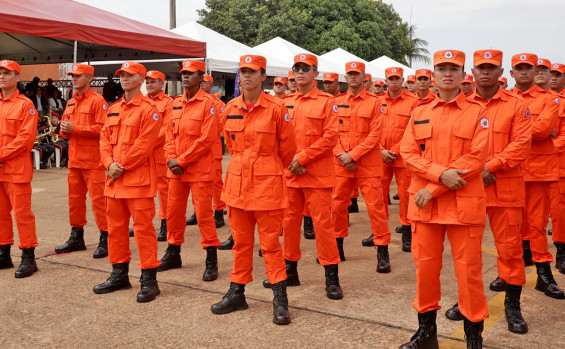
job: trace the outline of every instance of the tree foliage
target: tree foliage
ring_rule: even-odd
[[[386,55],[404,64],[413,59],[422,59],[427,53],[427,41],[413,37],[414,28],[405,23],[391,5],[371,0],[206,0],[206,9],[199,10],[200,24],[252,47],[279,36],[316,54],[323,54],[340,47],[368,61]]]

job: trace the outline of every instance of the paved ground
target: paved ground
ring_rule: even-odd
[[[130,273],[133,289],[98,296],[92,292],[92,287],[107,278],[111,269],[107,259],[96,260],[91,257],[99,238],[90,209],[86,229],[87,251],[54,256],[54,247],[65,242],[69,234],[66,169],[54,169],[35,171],[33,184],[33,209],[35,213],[40,244],[36,251],[39,272],[27,279],[14,279],[14,269],[0,270],[0,344],[2,348],[42,347],[67,348],[107,348],[152,347],[215,348],[225,347],[246,348],[284,347],[293,348],[396,348],[411,337],[417,327],[417,317],[412,305],[415,289],[415,272],[411,254],[402,252],[400,248],[400,234],[393,233],[390,247],[392,272],[388,274],[376,274],[376,249],[361,246],[360,241],[371,233],[365,206],[361,203],[361,212],[351,215],[350,235],[345,241],[346,262],[340,264],[340,278],[345,297],[341,301],[330,300],[325,297],[323,268],[315,263],[315,242],[303,239],[303,255],[299,268],[302,285],[288,290],[292,323],[288,326],[272,325],[272,292],[262,287],[261,282],[265,277],[263,258],[255,257],[254,281],[245,288],[249,310],[220,316],[210,313],[210,305],[220,300],[229,287],[228,276],[233,258],[231,251],[219,251],[219,280],[208,283],[202,281],[205,253],[199,246],[200,239],[197,227],[188,227],[182,253],[183,268],[158,274],[161,294],[156,301],[146,304],[136,303],[139,274],[137,252],[133,238],[131,244],[133,256]],[[535,290],[535,268],[527,268],[528,283],[523,293],[523,314],[529,324],[530,332],[525,335],[512,334],[507,330],[503,307],[504,295],[488,290],[488,283],[497,276],[495,251],[492,235],[487,227],[484,240],[484,278],[490,316],[485,325],[484,339],[486,348],[544,348],[565,343],[563,324],[565,301],[552,299]],[[438,315],[441,348],[464,348],[462,323],[447,320],[441,310]],[[457,294],[449,243],[445,242],[444,265],[442,273],[442,307],[446,309],[456,302]],[[395,201],[391,207],[390,230],[397,225],[398,205]],[[222,242],[230,234],[227,226],[217,230]],[[565,275],[555,274],[558,284],[565,287]],[[19,264],[19,251],[12,249],[13,262]],[[166,242],[159,242],[159,258],[164,254]],[[549,250],[556,253],[552,243]]]

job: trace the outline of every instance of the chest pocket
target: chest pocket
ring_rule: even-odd
[[[306,135],[313,136],[322,136],[323,132],[324,107],[323,104],[309,106],[305,113],[306,117],[304,121],[305,123],[305,131]]]
[[[225,132],[231,144],[232,149],[238,151],[243,151],[245,146],[244,136],[244,132],[245,124],[243,115],[227,115],[226,120],[224,127]]]
[[[178,136],[180,128],[180,115],[176,115],[171,118],[171,125],[173,132],[173,134],[175,138]]]
[[[202,125],[204,118],[204,114],[199,112],[197,113],[190,114],[186,124],[186,130],[182,131],[191,136],[195,136],[197,137],[201,135],[201,131]]]
[[[415,120],[413,126],[414,134],[414,138],[418,144],[422,152],[426,158],[430,158],[430,156],[426,156],[427,154],[431,154],[431,148],[432,126],[429,120]]]
[[[21,117],[21,113],[20,115],[13,113],[9,113],[3,117],[3,124],[2,131],[1,129],[2,134],[15,137],[16,136],[18,132],[22,122]]]
[[[109,133],[110,143],[113,144],[117,144],[117,142],[119,134],[119,128],[121,119],[118,117],[109,117],[107,120],[107,126]]]
[[[63,116],[61,120],[70,120],[73,118],[73,114],[75,113],[74,109],[75,109],[74,103],[72,106],[67,105],[67,107],[64,112]]]
[[[276,123],[273,119],[270,118],[266,119],[260,119],[256,121],[255,126],[256,138],[257,142],[255,142],[258,151],[263,152],[273,153],[274,152],[276,136]]]
[[[451,161],[455,161],[456,160],[465,154],[469,152],[475,128],[470,126],[470,125],[464,122],[467,120],[461,120],[461,122],[455,123],[453,131],[454,137],[453,141]]]
[[[350,115],[351,112],[349,106],[338,106],[339,129],[340,132],[349,132],[351,125],[351,119]]]
[[[131,116],[127,120],[126,119],[124,124],[125,128],[125,134],[123,142],[125,144],[134,144],[135,141],[139,135],[139,129],[141,122],[140,117],[138,116]]]
[[[492,141],[493,141],[494,152],[497,153],[502,152],[508,144],[510,140],[509,136],[512,124],[512,120],[504,119],[498,119],[494,121],[493,130],[493,137]]]
[[[399,132],[403,134],[410,120],[411,115],[410,112],[403,111],[398,113],[398,118],[396,124],[396,130]]]
[[[358,116],[358,129],[359,133],[361,133],[366,134],[370,132],[370,129],[371,117],[369,113],[361,111]]]

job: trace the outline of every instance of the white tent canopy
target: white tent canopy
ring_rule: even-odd
[[[365,72],[371,74],[373,78],[373,80],[376,79],[384,80],[385,76],[385,73],[383,68],[376,66],[357,56],[348,52],[341,48],[337,48],[321,56],[319,56],[327,60],[331,61],[342,68],[337,72],[345,75],[345,64],[348,62],[355,61],[364,63],[366,65]]]
[[[384,55],[380,57],[370,62],[370,63],[383,69],[386,69],[390,67],[399,67],[403,69],[404,71],[404,75],[405,79],[408,75],[413,75],[415,74],[415,70],[390,58]]]

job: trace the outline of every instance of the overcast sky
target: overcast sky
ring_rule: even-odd
[[[554,62],[565,63],[565,41],[562,36],[565,32],[565,0],[538,0],[534,1],[516,0],[469,0],[465,1],[449,0],[383,0],[387,3],[391,3],[404,21],[411,22],[417,26],[416,36],[428,41],[430,52],[445,49],[455,49],[464,51],[467,56],[466,70],[470,73],[473,51],[481,49],[501,49],[504,53],[505,76],[509,77],[510,61],[512,54],[530,52]],[[82,2],[130,18],[169,30],[169,0],[78,0]],[[205,0],[177,0],[177,26],[198,19],[197,10],[205,7]],[[416,62],[413,68],[426,68],[424,64]]]

